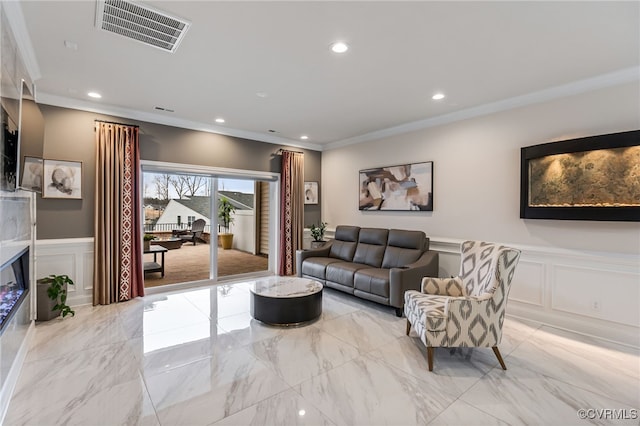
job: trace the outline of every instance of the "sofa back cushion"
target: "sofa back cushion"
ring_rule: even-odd
[[[332,241],[329,256],[335,258],[351,262],[353,259],[357,244],[360,228],[353,226],[337,226],[333,243]]]
[[[362,228],[359,234],[359,238],[353,261],[357,263],[365,264],[377,268],[381,266],[387,242],[389,232],[387,229],[371,228]]]
[[[389,231],[387,247],[385,251],[382,266],[384,268],[402,267],[417,261],[424,251],[428,250],[429,242],[423,231],[392,230]]]

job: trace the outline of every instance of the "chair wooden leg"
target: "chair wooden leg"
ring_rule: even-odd
[[[434,348],[429,346],[427,347],[428,367],[429,371],[432,372],[433,370],[433,362]]]
[[[496,356],[503,370],[507,370],[506,366],[502,357],[497,346],[493,346],[492,348],[494,353]]]
[[[411,327],[411,324],[407,317],[406,326],[406,335],[409,335]]]

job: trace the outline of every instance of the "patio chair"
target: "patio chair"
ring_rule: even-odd
[[[180,234],[176,235],[178,239],[179,237],[183,242],[192,242],[196,246],[198,238],[200,238],[203,232],[206,223],[204,219],[198,219],[193,222],[190,230],[182,231]]]

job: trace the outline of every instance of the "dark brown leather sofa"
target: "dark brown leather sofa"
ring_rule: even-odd
[[[322,248],[309,250],[298,250],[296,256],[298,276],[317,280],[326,286],[352,294],[359,297],[396,308],[396,316],[402,316],[405,290],[419,290],[422,278],[426,276],[437,277],[439,264],[438,252],[429,251],[429,240],[422,231],[415,231],[374,228],[362,228],[354,226],[337,226],[335,234],[335,238]]]

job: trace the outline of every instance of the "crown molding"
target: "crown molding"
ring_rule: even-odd
[[[322,146],[315,144],[307,144],[281,137],[219,126],[173,117],[169,117],[159,114],[144,112],[132,109],[103,104],[60,96],[41,92],[37,92],[37,102],[43,104],[91,112],[147,122],[211,133],[280,145],[318,151],[322,151]]]
[[[434,117],[416,121],[376,131],[331,143],[324,146],[325,151],[411,132],[490,114],[580,94],[596,90],[628,83],[640,80],[640,67],[630,67],[613,72],[553,87],[539,91],[494,102]]]
[[[7,20],[14,36],[19,54],[22,59],[27,72],[33,83],[42,77],[33,47],[26,25],[20,2],[18,1],[2,1],[2,8],[8,18]]]

